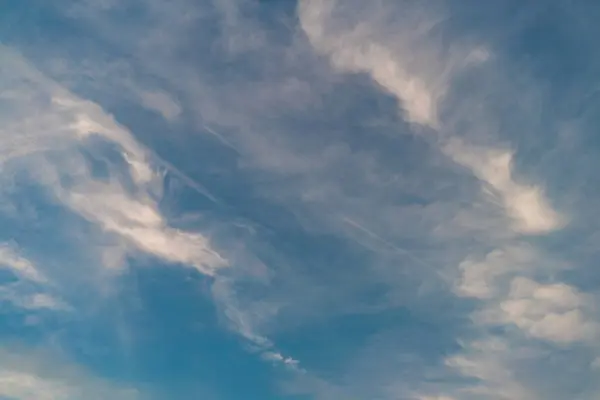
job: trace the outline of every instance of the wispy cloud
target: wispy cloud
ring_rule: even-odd
[[[578,298],[585,295],[557,279],[558,262],[545,275],[543,250],[527,239],[560,231],[572,217],[556,208],[542,184],[522,174],[517,163],[518,149],[503,132],[497,133],[506,117],[487,96],[500,86],[507,102],[519,93],[525,98],[536,90],[534,81],[524,92],[493,55],[494,49],[470,38],[463,40],[452,29],[447,7],[438,2],[429,10],[414,2],[364,4],[329,0],[299,1],[298,12],[301,34],[291,40],[293,48],[282,48],[252,21],[256,41],[244,47],[260,54],[278,54],[283,66],[274,70],[257,60],[256,68],[270,71],[257,87],[239,75],[230,81],[219,81],[207,67],[194,65],[168,55],[150,58],[135,40],[128,44],[146,56],[154,71],[188,96],[188,107],[202,116],[203,123],[223,127],[218,136],[263,183],[264,199],[294,211],[309,232],[325,232],[361,242],[374,252],[374,264],[385,267],[360,269],[363,285],[386,283],[388,308],[400,304],[417,309],[430,300],[424,288],[431,284],[437,296],[456,295],[476,301],[469,338],[457,354],[438,361],[444,374],[474,379],[479,383],[459,388],[438,398],[478,398],[536,398],[536,385],[517,379],[515,369],[519,362],[508,349],[529,339],[540,339],[562,345],[590,337],[589,333],[570,336],[558,330],[548,330],[539,313],[554,312],[557,318],[587,332],[594,329],[593,314],[584,304],[562,304],[567,292]],[[316,110],[305,105],[311,102],[327,108],[323,93],[334,92],[336,81],[366,74],[384,94],[393,96],[409,128],[393,126],[402,122],[390,118],[384,128],[398,141],[387,141],[371,134],[364,139],[343,123],[349,114],[318,130],[296,128],[274,117],[296,109],[295,119],[309,118]],[[240,293],[230,281],[222,288],[222,281],[213,288],[215,298],[232,327],[250,342],[268,347],[273,344],[264,332],[281,318],[279,303],[266,293]],[[287,79],[268,79],[274,76],[302,76],[292,64],[309,58],[311,86],[295,85],[298,101],[284,112],[279,108],[290,95]],[[412,382],[391,394],[377,389],[390,383],[374,380],[360,384],[366,393],[397,397],[417,392],[419,382]],[[417,135],[405,144],[426,155],[414,161],[399,150],[407,133]],[[246,54],[237,47],[214,47],[212,52],[226,58]],[[475,78],[489,77],[484,86],[468,86],[462,82],[470,71]],[[242,18],[230,3],[225,3],[225,22]],[[499,339],[489,332],[498,327],[521,330]],[[274,267],[273,275],[285,283],[297,276]],[[315,300],[323,314],[334,315],[341,309]],[[323,399],[340,394],[330,386],[318,384]],[[538,299],[559,286],[563,300]],[[518,296],[514,284],[530,282],[530,291]],[[326,57],[333,70],[324,68],[311,52]],[[216,43],[232,43],[236,33],[226,33]],[[299,290],[313,294],[315,286],[306,285]],[[178,33],[161,39],[176,43]],[[332,272],[337,283],[347,274]],[[396,243],[418,244],[420,251]],[[392,145],[399,149],[391,154],[384,150]],[[436,391],[432,384],[422,383],[431,393]],[[406,201],[407,197],[421,201],[419,205]],[[336,125],[347,134],[336,134]],[[399,157],[410,160],[401,165]],[[352,388],[359,384],[350,378]],[[347,93],[336,92],[340,99]],[[235,279],[248,279],[242,274]]]
[[[435,127],[438,123],[437,103],[447,88],[446,82],[436,82],[430,81],[419,73],[427,72],[423,68],[440,66],[437,60],[426,59],[432,53],[424,53],[414,41],[419,40],[419,36],[426,36],[429,30],[436,26],[430,19],[423,20],[418,8],[403,2],[406,13],[402,18],[405,31],[395,41],[394,48],[390,48],[390,43],[382,43],[378,33],[369,28],[377,23],[377,19],[385,20],[385,14],[372,13],[369,20],[358,21],[355,27],[349,28],[346,20],[334,18],[334,10],[338,5],[336,1],[326,0],[313,0],[299,2],[299,14],[302,28],[315,48],[319,51],[331,57],[333,65],[343,71],[352,72],[367,72],[382,88],[398,97],[409,121],[428,126]],[[429,67],[424,63],[434,61]],[[361,9],[355,2],[354,7]],[[434,74],[443,71],[433,71]]]
[[[553,208],[540,185],[518,183],[514,176],[514,152],[503,145],[501,138],[495,139],[499,144],[482,146],[465,142],[466,135],[456,131],[454,124],[439,118],[437,110],[442,109],[445,94],[468,62],[458,64],[452,55],[443,55],[436,43],[428,34],[429,28],[436,25],[439,17],[418,6],[404,4],[403,13],[412,17],[406,28],[398,28],[395,36],[386,36],[386,27],[377,23],[386,19],[381,11],[366,12],[366,18],[353,25],[336,1],[307,0],[299,5],[300,16],[304,30],[315,47],[331,57],[333,65],[343,72],[365,72],[387,92],[394,95],[406,114],[406,119],[433,129],[441,151],[456,163],[465,167],[478,179],[490,205],[500,207],[508,221],[499,220],[490,228],[512,232],[484,244],[481,249],[492,248],[483,261],[474,261],[471,254],[458,266],[462,276],[454,287],[458,294],[483,300],[483,309],[472,316],[475,326],[484,330],[479,339],[469,340],[464,347],[465,353],[446,358],[446,365],[465,376],[476,379],[479,383],[458,389],[459,398],[531,399],[539,397],[536,388],[516,375],[515,368],[520,361],[507,350],[521,341],[510,333],[501,339],[486,331],[488,326],[515,326],[530,338],[545,340],[556,344],[591,343],[597,334],[596,316],[585,296],[572,286],[561,282],[545,284],[530,278],[544,276],[543,259],[531,249],[520,235],[538,235],[557,231],[565,225],[567,218]],[[431,64],[414,67],[424,57]],[[470,112],[476,114],[484,105],[474,105]],[[425,24],[421,17],[428,14]],[[488,61],[487,55],[478,61]]]
[[[19,254],[19,250],[14,243],[0,243],[0,267],[9,270],[17,280],[13,281],[12,279],[5,282],[0,282],[0,301],[7,302],[20,309],[32,311],[37,310],[68,311],[70,307],[54,295],[49,293],[56,291],[51,281],[35,266],[33,262]]]
[[[47,282],[47,278],[35,267],[31,261],[21,256],[15,248],[15,246],[8,243],[2,243],[0,246],[0,266],[9,270],[18,276],[37,283],[43,283]]]
[[[456,140],[452,140],[444,147],[444,151],[456,162],[469,168],[475,176],[482,181],[484,190],[491,196],[491,201],[496,201],[504,207],[508,215],[513,221],[513,229],[518,232],[526,234],[537,234],[550,232],[560,228],[564,225],[566,217],[561,215],[552,208],[539,185],[525,185],[514,181],[513,174],[513,155],[510,151],[494,148],[469,147]]]
[[[50,294],[35,292],[21,284],[12,284],[8,285],[0,285],[0,301],[10,303],[12,307],[17,307],[21,311],[68,311],[72,309],[62,301],[51,295]]]
[[[3,47],[2,57],[15,66],[4,74],[21,94],[22,99],[12,106],[22,112],[37,113],[37,119],[21,118],[16,114],[6,120],[3,143],[5,171],[24,168],[62,204],[94,224],[100,229],[123,240],[126,247],[146,252],[169,262],[187,264],[209,275],[227,262],[210,246],[207,238],[201,234],[185,232],[170,227],[158,209],[156,196],[161,194],[162,176],[157,166],[153,165],[151,154],[144,149],[127,130],[95,104],[80,99],[29,65],[18,55]],[[85,149],[100,157],[104,157],[100,150],[94,147],[94,137],[116,146],[120,163],[106,164],[108,176],[97,180],[91,167],[86,161],[80,149]],[[28,138],[26,143],[14,144],[11,138],[24,136]],[[46,103],[37,103],[32,100],[32,96],[45,99]]]
[[[229,264],[200,230],[188,231],[173,226],[161,209],[164,179],[171,166],[141,144],[131,132],[95,103],[82,99],[38,69],[14,49],[1,46],[0,86],[9,96],[2,99],[0,138],[0,180],[11,183],[0,190],[4,202],[15,202],[33,193],[39,196],[36,207],[49,207],[59,214],[50,229],[37,221],[26,221],[19,206],[3,208],[3,219],[18,221],[20,229],[30,229],[26,222],[39,223],[44,240],[62,239],[61,248],[55,251],[31,240],[41,236],[37,233],[22,237],[23,248],[14,243],[0,245],[0,269],[7,269],[14,277],[0,284],[0,299],[3,317],[24,316],[24,330],[41,330],[47,337],[46,346],[55,336],[68,335],[62,331],[58,333],[39,321],[48,314],[69,311],[71,319],[60,328],[70,333],[75,329],[71,326],[90,319],[86,314],[97,312],[98,304],[108,301],[102,296],[113,292],[119,275],[114,269],[122,270],[132,258],[149,256],[163,264],[175,264],[195,269],[208,277]],[[14,352],[0,351],[0,397],[15,399],[41,399],[105,398],[132,399],[140,397],[136,390],[122,390],[71,363],[50,362],[15,348]],[[3,337],[13,335],[11,326],[1,332]],[[112,289],[106,291],[106,276]],[[11,237],[11,232],[3,232],[3,236]]]
[[[135,389],[121,388],[95,377],[80,367],[63,360],[60,356],[28,350],[16,352],[2,348],[0,352],[1,357],[0,366],[0,396],[17,400],[66,400],[75,398],[104,399],[108,398],[121,399],[139,399],[140,393]]]
[[[168,262],[192,266],[213,278],[211,292],[222,320],[265,360],[298,372],[301,389],[323,400],[359,393],[367,398],[437,400],[574,398],[572,376],[559,380],[546,361],[559,356],[580,367],[579,374],[587,377],[597,356],[598,317],[590,287],[580,287],[565,273],[578,265],[577,257],[552,249],[556,237],[577,233],[590,211],[576,209],[582,195],[573,190],[562,194],[554,182],[557,169],[535,168],[523,161],[529,151],[540,159],[561,149],[547,150],[552,142],[537,143],[543,129],[566,122],[550,111],[540,113],[545,83],[528,76],[526,69],[495,48],[494,38],[479,36],[461,25],[474,19],[448,2],[376,1],[299,0],[296,11],[298,26],[279,31],[257,17],[258,2],[195,2],[181,0],[165,4],[159,1],[138,2],[140,19],[126,25],[108,15],[121,6],[114,2],[81,2],[66,12],[72,17],[84,18],[102,38],[134,57],[131,69],[165,83],[162,88],[98,74],[97,81],[130,90],[142,106],[178,123],[223,145],[215,159],[205,160],[209,168],[229,178],[244,203],[260,202],[261,212],[252,212],[229,198],[229,210],[240,209],[252,221],[255,240],[236,256],[235,249],[217,251],[207,235],[175,228],[161,212],[157,200],[162,194],[161,168],[218,203],[218,197],[180,169],[177,160],[161,160],[97,105],[77,97],[6,49],[1,54],[12,70],[22,71],[4,95],[18,112],[6,118],[11,128],[3,131],[0,164],[10,168],[25,167],[59,203],[113,239],[127,256],[141,251]],[[344,361],[324,369],[291,357],[277,339],[295,328],[348,315],[377,315],[404,307],[441,330],[439,351],[433,355],[417,344],[410,349],[375,330]],[[99,179],[81,156],[81,148],[98,155],[93,140],[110,143],[116,150],[105,177]],[[403,336],[400,320],[388,330]],[[587,388],[582,398],[594,398],[594,388]],[[596,230],[595,221],[586,221],[588,231]],[[301,237],[298,251],[289,243]],[[364,249],[351,253],[358,242]],[[36,118],[24,118],[36,109]]]

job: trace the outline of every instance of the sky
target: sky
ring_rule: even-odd
[[[594,400],[600,398],[600,281],[597,252],[600,245],[600,140],[600,52],[598,48],[600,5],[597,1],[521,0],[1,0],[0,5],[0,400]]]

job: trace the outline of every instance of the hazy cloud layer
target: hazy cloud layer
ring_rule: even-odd
[[[118,273],[152,262],[196,270],[222,329],[236,333],[246,351],[269,367],[277,397],[298,394],[324,400],[346,398],[438,400],[594,398],[598,397],[598,280],[594,265],[598,238],[595,125],[597,59],[589,38],[596,34],[593,16],[599,11],[593,4],[568,7],[554,0],[545,8],[532,1],[484,6],[476,2],[385,0],[214,1],[66,1],[34,6],[85,34],[86,48],[72,36],[60,45],[18,36],[0,50],[0,163],[3,188],[0,209],[9,219],[29,218],[14,200],[35,186],[46,202],[70,215],[56,227],[56,234],[75,239],[65,255],[46,258],[44,251],[9,241],[0,247],[0,266],[30,286],[0,285],[0,296],[22,309],[45,308],[76,313],[78,308],[61,299],[61,290],[74,278],[56,266],[70,257],[96,260],[74,275],[96,271],[110,275],[108,286],[123,284]],[[69,399],[66,386],[30,370],[5,373],[10,397],[25,396],[27,379]]]

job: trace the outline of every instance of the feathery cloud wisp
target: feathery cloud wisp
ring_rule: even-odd
[[[151,154],[123,127],[97,105],[78,98],[31,66],[20,56],[5,48],[1,48],[2,57],[14,65],[5,75],[13,85],[21,85],[29,90],[13,107],[21,112],[35,112],[38,117],[31,119],[20,118],[18,112],[6,122],[2,137],[6,138],[2,144],[2,149],[8,149],[4,160],[7,173],[23,167],[62,204],[105,231],[123,240],[128,248],[143,251],[170,262],[193,266],[203,273],[211,275],[227,262],[211,246],[203,234],[186,232],[170,227],[158,209],[156,195],[160,193],[162,184],[161,175],[153,164]],[[108,165],[108,178],[103,180],[97,179],[80,150],[80,146],[93,153],[98,151],[91,140],[95,135],[116,146],[121,165],[116,164]],[[18,132],[24,132],[28,140],[25,146],[11,147],[11,138]],[[34,97],[47,99],[45,103],[33,102]]]

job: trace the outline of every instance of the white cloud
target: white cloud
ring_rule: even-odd
[[[178,118],[182,111],[181,106],[166,93],[159,91],[147,91],[143,90],[140,92],[140,96],[143,106],[160,114],[168,121],[172,121]]]
[[[25,287],[21,284],[12,284],[10,285],[4,285],[0,286],[0,301],[7,302],[16,307],[22,310],[33,311],[68,311],[72,309],[69,306],[59,299],[47,293],[33,291],[29,288]]]
[[[420,74],[424,72],[422,68],[438,67],[438,63],[427,65],[426,55],[415,44],[421,36],[426,36],[431,21],[422,21],[408,2],[403,2],[406,15],[402,19],[407,29],[394,38],[395,46],[393,50],[389,48],[389,43],[379,43],[373,28],[378,21],[359,22],[354,28],[343,28],[346,21],[337,21],[333,15],[334,9],[340,4],[335,0],[304,0],[299,3],[299,13],[301,26],[315,48],[320,52],[330,56],[333,65],[343,71],[352,72],[367,72],[385,90],[398,97],[409,121],[427,126],[434,127],[438,125],[437,106],[446,89],[443,71],[438,71],[442,80],[435,82]],[[356,8],[362,8],[355,3]]]
[[[495,338],[486,331],[490,325],[516,326],[529,338],[543,340],[559,345],[578,343],[591,344],[599,329],[585,296],[567,284],[541,284],[526,277],[544,274],[543,257],[519,239],[521,235],[542,235],[564,228],[568,219],[553,208],[541,185],[524,183],[515,177],[514,153],[496,138],[485,138],[486,146],[470,144],[468,139],[477,138],[477,132],[461,133],[453,123],[461,118],[470,122],[481,117],[480,129],[488,129],[500,116],[494,115],[494,110],[481,111],[485,104],[471,104],[465,115],[450,116],[447,123],[437,114],[459,70],[473,63],[479,64],[490,60],[490,52],[481,48],[463,52],[464,62],[458,62],[450,56],[441,57],[435,42],[427,40],[428,25],[418,18],[413,22],[405,20],[406,16],[429,14],[417,6],[415,12],[407,2],[403,2],[401,22],[405,27],[398,28],[395,35],[384,35],[386,27],[377,23],[384,20],[382,11],[367,12],[355,21],[336,0],[308,0],[300,3],[299,10],[302,27],[316,49],[330,57],[333,66],[344,72],[365,72],[387,92],[394,95],[405,112],[407,120],[432,128],[441,151],[457,164],[467,168],[480,182],[487,201],[501,210],[506,220],[499,219],[484,228],[504,233],[486,237],[481,248],[474,247],[458,268],[460,277],[454,284],[454,291],[459,295],[480,300],[481,309],[472,315],[476,330],[482,329],[481,340],[468,340],[461,354],[447,358],[446,364],[461,375],[478,379],[476,384],[458,389],[460,399],[535,399],[536,391],[520,381],[514,371],[520,357],[510,352],[519,339],[508,335],[506,340]],[[354,4],[348,9],[359,10],[359,6]],[[482,258],[478,254],[483,250],[488,254]],[[477,218],[471,218],[470,223],[477,223]],[[507,228],[514,234],[506,234]]]
[[[278,351],[275,344],[267,337],[260,332],[263,324],[279,311],[277,307],[272,304],[258,302],[244,305],[240,304],[240,300],[238,295],[235,290],[235,282],[224,277],[217,277],[211,288],[214,301],[221,310],[228,326],[249,342],[252,351],[257,352],[263,360],[285,367],[288,370],[295,373],[304,373],[304,371],[299,365],[299,361]]]
[[[0,268],[6,268],[12,272],[18,279],[16,282],[0,283],[0,301],[7,302],[24,310],[43,310],[64,311],[69,310],[69,306],[61,300],[46,291],[52,289],[52,283],[39,269],[33,262],[21,255],[19,250],[14,243],[0,243]]]
[[[503,118],[492,109],[481,111],[485,104],[471,102],[464,115],[451,115],[447,121],[441,119],[438,112],[456,76],[471,63],[479,64],[490,60],[490,52],[481,48],[459,52],[464,59],[458,63],[452,54],[442,57],[436,42],[427,38],[429,25],[423,21],[435,23],[435,18],[423,19],[423,15],[434,16],[422,8],[402,2],[402,18],[394,21],[400,26],[393,35],[386,35],[384,8],[359,14],[361,7],[356,4],[349,5],[333,0],[305,0],[299,6],[301,24],[311,43],[318,51],[330,57],[333,66],[344,72],[366,73],[387,92],[395,96],[406,115],[406,120],[434,129],[435,142],[453,162],[464,167],[479,180],[487,201],[501,210],[506,220],[499,219],[484,228],[504,233],[481,238],[483,246],[470,248],[471,253],[458,266],[460,278],[454,284],[454,291],[461,296],[479,299],[481,309],[472,316],[480,338],[466,341],[462,353],[446,358],[446,365],[461,375],[477,379],[475,383],[456,390],[458,399],[535,399],[537,391],[521,381],[514,371],[521,355],[512,354],[511,346],[516,346],[520,339],[509,334],[505,339],[496,338],[486,330],[491,326],[517,327],[527,338],[542,340],[558,345],[578,343],[591,344],[599,331],[586,297],[567,284],[540,284],[527,276],[544,276],[544,258],[522,241],[522,235],[542,235],[564,228],[568,219],[554,209],[541,184],[526,183],[516,177],[513,151],[492,135],[481,141],[487,145],[471,145],[470,139],[486,136],[488,132],[459,132],[456,120],[479,121],[477,128],[494,130],[488,126]],[[356,18],[346,13],[349,9],[355,11]],[[418,17],[412,23],[407,16]],[[482,251],[488,254],[482,258],[478,254]]]
[[[15,371],[6,371],[0,370],[0,394],[14,399],[51,400],[68,398],[70,392],[66,386],[60,382],[47,381],[31,374]]]
[[[299,367],[299,361],[294,359],[291,357],[287,357],[282,354],[278,352],[271,351],[267,351],[262,354],[263,359],[274,363],[283,365],[290,370],[294,372],[303,372]]]
[[[53,297],[47,294],[42,293],[38,293],[33,295],[30,302],[27,306],[29,308],[42,309],[63,310],[68,308],[65,304]]]
[[[0,48],[1,56],[10,63],[11,68],[3,69],[0,78],[24,96],[12,106],[20,112],[3,117],[3,129],[0,134],[0,162],[8,163],[3,173],[8,174],[17,169],[25,169],[59,201],[106,232],[122,239],[126,248],[146,252],[166,261],[193,266],[201,272],[210,275],[227,263],[211,246],[208,239],[200,233],[186,232],[170,227],[159,211],[156,197],[162,190],[161,176],[152,162],[152,154],[139,144],[130,132],[108,115],[97,105],[78,98],[33,68],[21,57],[7,48]],[[105,180],[95,179],[78,148],[83,147],[93,153],[98,151],[90,140],[95,136],[116,145],[125,166],[125,172],[119,165],[108,164],[109,177]],[[13,143],[15,137],[27,138],[26,142]],[[132,180],[134,187],[128,185],[127,178]],[[24,117],[28,114],[36,117]]]
[[[517,359],[521,358],[525,359],[529,357],[528,351],[517,353],[524,349],[512,348],[510,343],[500,338],[491,336],[481,341],[472,341],[463,345],[463,353],[447,358],[446,364],[459,372],[464,376],[477,379],[472,386],[459,387],[457,391],[461,393],[459,398],[473,399],[477,398],[499,400],[534,400],[538,398],[535,392],[521,382],[512,367],[512,363]]]
[[[595,340],[600,332],[600,327],[593,317],[590,300],[574,288],[564,283],[552,284],[541,284],[527,278],[517,277],[511,283],[510,291],[507,298],[501,301],[496,311],[503,322],[515,325],[533,337],[561,344],[568,344],[578,342],[587,342]]]
[[[27,350],[20,352],[0,348],[0,397],[18,400],[70,400],[83,398],[97,400],[111,399],[122,400],[131,400],[139,398],[140,394],[136,389],[122,388],[94,376],[78,366],[65,361],[59,356],[47,354],[35,353]]]
[[[507,274],[516,273],[533,269],[532,265],[536,260],[536,254],[529,246],[516,246],[512,245],[502,249],[496,249],[487,254],[482,260],[472,256],[460,263],[459,268],[460,276],[455,288],[456,293],[462,296],[483,299],[494,298],[501,294],[497,292],[502,289],[499,280],[506,279]]]
[[[516,182],[513,177],[513,155],[510,151],[493,148],[486,148],[466,145],[458,140],[454,139],[444,146],[444,151],[456,162],[469,168],[475,176],[484,183],[484,189],[494,197],[499,199],[499,203],[505,208],[507,213],[514,223],[513,227],[517,232],[525,234],[543,234],[563,227],[565,223],[565,217],[554,210],[545,197],[541,187],[534,185],[526,185]]]
[[[483,301],[482,308],[473,315],[475,322],[485,325],[514,325],[531,337],[561,344],[567,344],[579,342],[589,343],[594,340],[600,331],[598,323],[594,319],[594,312],[590,298],[573,287],[564,283],[542,284],[526,276],[539,274],[542,266],[549,272],[560,266],[553,260],[543,260],[531,247],[520,244],[494,250],[481,259],[471,256],[459,265],[460,277],[455,283],[455,292],[461,296],[476,298]]]
[[[428,381],[426,393],[444,393],[430,388],[439,383],[440,388],[461,374],[450,395],[424,398],[431,400],[531,399],[542,398],[528,377],[519,375],[531,344],[539,339],[552,344],[588,343],[595,325],[584,294],[565,284],[542,284],[530,278],[555,278],[555,267],[549,269],[543,247],[531,244],[522,236],[541,235],[563,229],[568,218],[554,208],[542,185],[519,175],[514,161],[516,145],[494,133],[504,121],[514,117],[500,114],[488,97],[510,96],[505,101],[521,105],[520,98],[528,96],[528,88],[519,88],[508,72],[500,71],[498,82],[485,81],[486,88],[457,93],[466,104],[460,115],[450,115],[451,127],[447,126],[442,113],[459,69],[494,61],[488,48],[456,45],[452,35],[444,35],[444,41],[429,40],[430,31],[440,22],[433,1],[425,9],[419,1],[375,2],[320,0],[303,0],[299,5],[301,27],[316,51],[327,56],[338,71],[368,74],[386,93],[395,95],[407,121],[435,130],[427,140],[478,179],[487,201],[483,207],[469,191],[461,192],[463,176],[440,174],[443,188],[459,188],[427,197],[425,187],[440,183],[430,168],[433,164],[440,169],[452,169],[443,161],[426,159],[399,172],[399,165],[386,165],[387,160],[373,160],[346,148],[345,137],[332,145],[335,155],[321,149],[331,143],[327,139],[304,151],[304,142],[286,136],[286,127],[264,125],[260,112],[272,117],[277,112],[268,106],[275,99],[258,96],[253,85],[249,97],[242,87],[206,83],[213,75],[203,76],[202,67],[178,64],[151,54],[147,61],[166,78],[198,102],[199,114],[241,132],[242,139],[225,131],[220,137],[246,162],[285,179],[285,189],[269,187],[269,196],[277,197],[291,185],[299,185],[291,196],[316,206],[308,210],[316,220],[309,229],[332,231],[327,225],[331,216],[349,215],[350,225],[385,247],[384,256],[394,253],[391,270],[402,270],[384,283],[399,286],[412,271],[439,268],[459,275],[452,288],[457,295],[472,298],[478,311],[473,314],[474,325],[460,351],[447,359],[450,378]],[[80,187],[81,194],[95,193],[90,205],[69,188],[63,199],[80,213],[140,249],[151,243],[163,243],[155,248],[180,248],[162,235],[170,232],[146,197],[112,190],[114,182],[104,183]],[[280,311],[263,292],[249,300],[230,286],[225,290],[216,284],[213,295],[233,329],[262,349],[273,345],[261,328]],[[438,254],[436,262],[412,263],[409,272],[397,255],[406,252],[397,244],[408,238],[408,243],[424,244],[419,254]],[[124,156],[131,166],[137,165],[140,185],[151,183],[153,174],[138,151]],[[221,2],[228,30],[245,21],[232,2]],[[201,244],[199,254],[177,251],[182,257],[160,249],[161,257],[172,260],[211,260]],[[402,207],[396,203],[407,194],[435,205]],[[442,238],[427,229],[444,225],[449,215],[458,215]],[[158,29],[161,43],[177,43],[180,36]],[[423,168],[423,174],[415,174],[418,186],[396,177]],[[467,132],[461,132],[456,121],[471,123],[472,114],[479,124]],[[402,304],[427,302],[427,298],[409,299],[410,289],[402,292]],[[287,358],[274,350],[262,353],[265,358],[281,361]],[[499,339],[487,330],[498,326],[511,333]],[[371,393],[375,392],[376,378],[353,375],[348,381],[371,379]],[[454,207],[442,208],[442,196],[456,196],[449,201]],[[178,26],[171,18],[159,19],[163,26]],[[374,268],[360,276],[365,286]],[[515,289],[515,282],[526,282],[527,290]],[[128,38],[115,28],[110,35]],[[206,274],[214,270],[214,260],[208,263]],[[124,213],[131,205],[141,213]],[[430,249],[427,239],[440,240]],[[341,180],[345,175],[351,176],[351,185]],[[181,249],[194,242],[182,239]],[[518,135],[534,136],[524,128]],[[178,9],[184,2],[174,2],[172,9]],[[385,19],[393,10],[399,10],[393,18]],[[89,130],[87,122],[77,129]],[[97,205],[108,198],[113,203]],[[303,289],[315,293],[310,285]],[[331,284],[326,290],[338,289]]]
[[[377,26],[378,19],[370,20],[368,16],[352,30],[341,28],[345,21],[338,21],[332,16],[338,4],[336,0],[307,0],[300,3],[299,11],[302,27],[317,50],[330,55],[335,66],[343,71],[368,73],[385,90],[396,97],[405,110],[409,121],[434,128],[440,132],[442,150],[456,162],[469,168],[484,184],[486,190],[498,198],[514,222],[514,229],[523,234],[545,233],[562,227],[566,219],[552,208],[539,186],[520,184],[513,179],[512,152],[498,148],[486,148],[469,145],[455,138],[447,140],[446,127],[438,122],[437,111],[454,77],[466,63],[457,61],[457,56],[444,58],[437,55],[439,51],[433,40],[427,40],[428,31],[435,22],[435,17],[424,18],[419,7],[414,10],[408,3],[404,3],[405,22],[400,34],[393,37],[393,42],[381,41],[377,33],[384,28]],[[463,60],[477,59],[483,61],[489,59],[489,51],[479,48],[462,51]],[[405,21],[408,16],[416,16],[416,21]]]
[[[139,195],[135,197],[130,196],[120,188],[110,184],[93,183],[71,188],[60,196],[66,204],[86,218],[96,223],[108,232],[117,234],[142,251],[152,254],[167,261],[189,265],[208,275],[212,275],[217,268],[226,265],[226,261],[215,251],[211,247],[206,237],[200,234],[189,233],[168,227],[156,205],[150,197]]]
[[[43,283],[47,282],[47,278],[41,273],[31,261],[21,256],[16,249],[15,246],[8,243],[0,243],[0,268],[7,268],[19,277],[28,280],[38,283]]]
[[[600,328],[591,298],[570,285],[563,283],[540,283],[530,276],[550,276],[564,264],[559,260],[547,259],[534,248],[517,241],[494,250],[482,258],[471,256],[459,265],[460,279],[455,282],[455,292],[459,295],[476,299],[480,302],[471,317],[475,325],[475,335],[462,343],[462,350],[446,358],[446,366],[465,377],[475,378],[476,382],[451,388],[447,392],[466,399],[521,399],[526,400],[544,398],[538,384],[529,380],[527,375],[517,372],[527,368],[534,368],[542,371],[549,356],[537,350],[539,342],[566,349],[583,346],[592,354],[596,352],[596,342]],[[500,337],[497,328],[504,333]],[[582,361],[574,358],[574,362]]]

